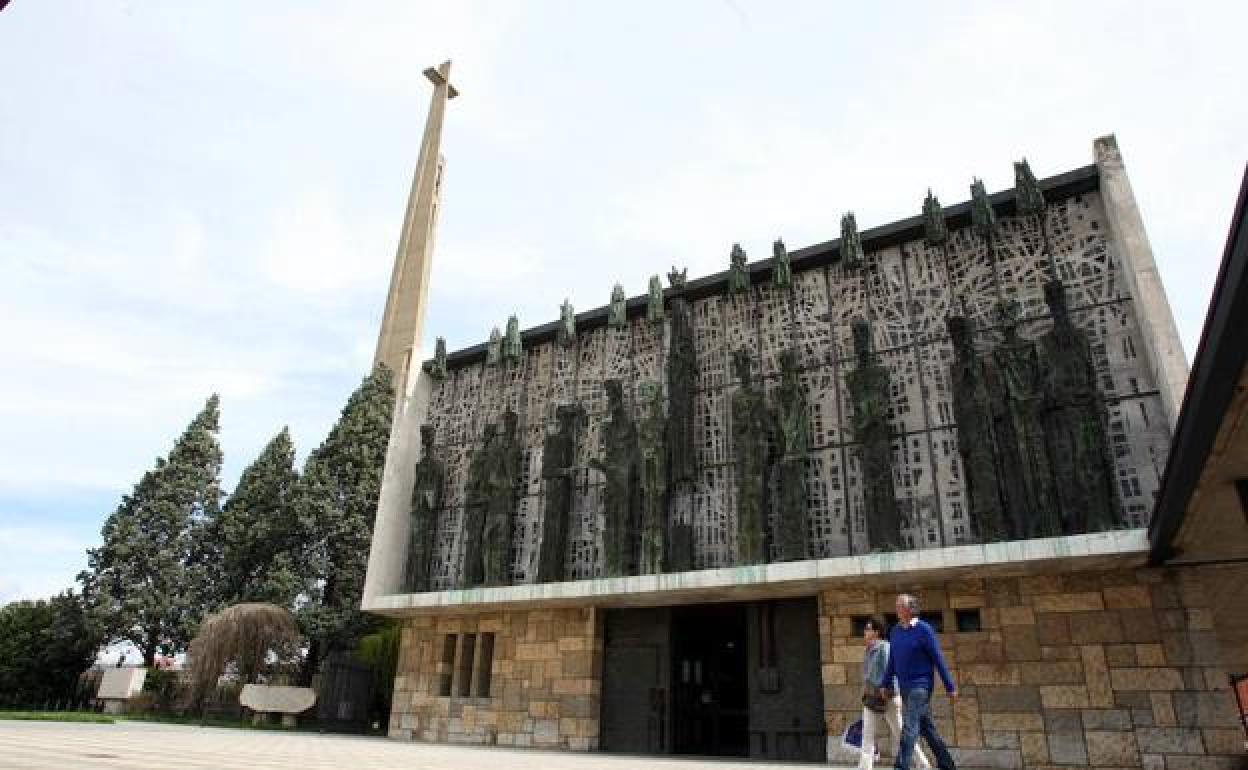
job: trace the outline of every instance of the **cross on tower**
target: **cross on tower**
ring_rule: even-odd
[[[393,373],[398,397],[402,399],[410,382],[415,380],[411,372],[419,369],[420,361],[414,361],[422,335],[437,216],[440,200],[441,172],[445,162],[440,155],[440,142],[446,102],[459,94],[449,81],[451,64],[449,60],[436,67],[428,67],[422,73],[435,85],[404,219],[375,355],[374,363],[384,363]]]

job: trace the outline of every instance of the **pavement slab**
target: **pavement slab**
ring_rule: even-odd
[[[649,770],[739,770],[762,767],[812,767],[788,763],[600,754],[402,742],[376,737],[204,727],[121,721],[109,724],[0,721],[0,767],[26,770],[187,768],[196,769],[246,768],[253,770],[391,769],[427,770],[623,770],[634,767]]]

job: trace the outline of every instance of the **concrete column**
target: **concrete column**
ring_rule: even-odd
[[[378,597],[402,592],[410,527],[410,507],[415,465],[420,460],[421,446],[418,428],[427,416],[433,384],[430,374],[419,370],[417,376],[408,380],[406,392],[399,393],[387,452],[361,604],[364,610],[374,609],[374,600]]]
[[[1170,428],[1173,435],[1187,382],[1188,364],[1145,230],[1115,137],[1109,134],[1094,141],[1095,162],[1100,174],[1100,190],[1110,229],[1123,270],[1123,279],[1134,301],[1146,360],[1153,372]]]

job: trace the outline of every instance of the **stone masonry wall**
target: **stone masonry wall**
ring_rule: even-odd
[[[937,684],[933,713],[942,735],[956,748],[960,767],[1036,768],[1084,766],[1184,770],[1209,770],[1239,767],[1244,759],[1244,736],[1219,656],[1209,595],[1198,570],[1133,570],[958,581],[907,587],[920,596],[926,617],[943,614],[945,632],[939,638],[962,695],[953,706]],[[823,591],[820,596],[820,629],[826,716],[831,760],[845,725],[860,716],[862,642],[852,635],[852,617],[892,611],[896,592],[857,587]],[[957,609],[979,609],[982,631],[957,633]]]
[[[603,646],[602,613],[591,608],[500,612],[457,616],[422,616],[407,620],[403,631],[389,733],[391,737],[408,740],[594,750],[598,747],[600,690]],[[441,662],[449,634],[459,645],[471,633],[475,639],[494,634],[487,695],[474,695],[481,680],[482,647],[477,644],[473,668],[456,670],[456,664]],[[448,676],[453,695],[440,695]],[[462,682],[469,694],[460,695]],[[457,661],[464,652],[456,650]]]

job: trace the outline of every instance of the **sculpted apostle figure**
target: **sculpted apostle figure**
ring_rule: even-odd
[[[484,581],[483,550],[482,545],[490,488],[490,469],[495,451],[497,428],[493,423],[487,423],[483,430],[482,444],[473,454],[470,462],[466,487],[460,552],[461,562],[460,587],[472,587],[480,585]]]
[[[584,415],[582,409],[576,405],[561,405],[556,409],[557,431],[545,437],[542,456],[542,476],[545,484],[542,532],[538,560],[538,582],[560,581],[564,579],[564,560],[567,548],[567,537],[572,498],[574,466],[579,426]]]
[[[670,274],[675,292],[670,302],[669,350],[666,363],[668,402],[668,430],[667,443],[669,476],[673,484],[694,480],[697,476],[694,431],[694,416],[698,368],[691,305],[680,292],[683,287],[684,275],[673,270]]]
[[[1071,534],[1110,529],[1119,523],[1120,504],[1108,438],[1106,406],[1096,383],[1097,379],[1087,333],[1074,326],[1067,305],[1064,286],[1060,280],[1045,283],[1045,296],[1053,321],[1053,329],[1040,339],[1040,352],[1043,363],[1044,424],[1061,513],[1063,531]]]
[[[860,445],[863,494],[869,549],[875,552],[899,550],[902,546],[900,514],[897,503],[893,477],[892,428],[889,421],[889,410],[891,395],[890,374],[886,366],[880,363],[871,349],[869,322],[857,319],[852,326],[857,368],[848,374],[847,381],[853,405],[852,429],[855,438]]]
[[[1043,420],[1044,397],[1041,364],[1035,344],[1020,337],[1018,331],[1021,309],[1015,300],[998,304],[998,316],[1003,326],[1004,339],[993,351],[989,385],[993,406],[994,434],[997,438],[997,467],[1005,504],[1009,529],[1017,538],[1046,537],[1060,534],[1061,529],[1052,472],[1045,440]]]
[[[437,517],[443,506],[443,492],[445,477],[445,466],[434,454],[435,431],[433,425],[425,424],[420,427],[422,448],[420,460],[415,468],[410,517],[409,542],[405,581],[407,592],[429,591],[431,566],[435,543]]]
[[[611,577],[635,574],[638,495],[639,490],[638,477],[639,452],[637,429],[624,403],[622,382],[617,379],[609,379],[604,384],[608,398],[610,417],[602,430],[604,457],[590,460],[591,466],[605,473],[603,546],[605,575]]]
[[[516,413],[510,409],[503,414],[504,433],[501,440],[496,440],[490,453],[487,473],[486,506],[483,558],[484,581],[486,585],[507,585],[510,574],[510,550],[514,518],[519,496],[518,484],[522,472],[523,456],[516,433],[518,420]]]
[[[806,489],[806,461],[809,448],[809,426],[806,396],[800,381],[797,356],[794,350],[784,350],[779,357],[781,368],[781,384],[777,392],[777,404],[772,419],[776,450],[775,476],[778,490],[777,512],[773,537],[779,562],[805,559],[809,556],[808,512]]]
[[[662,390],[658,383],[650,382],[640,387],[641,405],[644,412],[639,433],[640,519],[640,574],[653,574],[666,571],[667,565],[665,536],[667,519],[667,467],[666,444],[667,419],[664,414]]]
[[[752,382],[750,353],[742,348],[733,354],[734,370],[740,383],[731,400],[732,427],[732,447],[737,495],[737,564],[762,564],[768,561],[765,535],[767,514],[766,483],[768,455],[767,435],[769,430],[767,409],[762,392]]]
[[[973,321],[964,316],[952,316],[945,320],[955,352],[955,359],[950,368],[954,414],[958,431],[958,446],[963,462],[969,516],[982,543],[1018,538],[1007,524],[996,465],[997,439],[994,430],[992,402],[989,390],[989,376],[983,359],[975,350]]]

